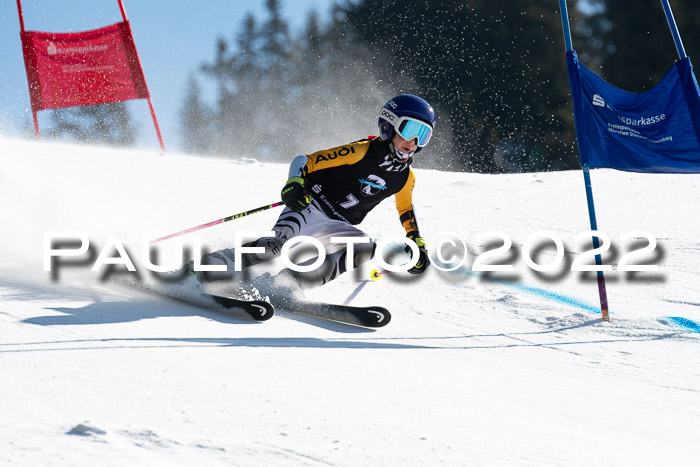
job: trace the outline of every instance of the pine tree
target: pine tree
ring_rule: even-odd
[[[295,68],[291,61],[293,57],[288,23],[281,17],[281,6],[279,0],[266,0],[266,8],[267,18],[258,33],[260,44],[259,62],[263,67],[257,79],[261,88],[261,93],[257,97],[259,114],[257,123],[260,140],[259,154],[266,159],[272,159],[277,158],[280,148],[284,148],[298,131],[296,129],[293,82]]]
[[[592,63],[585,63],[612,84],[632,92],[641,92],[649,89],[658,83],[678,57],[674,43],[659,0],[638,0],[632,3],[620,0],[591,0],[592,15],[587,19],[586,38],[587,51],[592,57]],[[700,11],[695,0],[677,0],[670,3],[686,50],[691,59],[700,55]]]
[[[191,74],[188,79],[187,90],[180,115],[184,150],[191,153],[206,154],[212,151],[215,139],[213,134],[212,125],[212,112],[203,101],[201,95],[201,88],[195,76]]]
[[[202,72],[214,79],[217,90],[217,101],[212,126],[214,139],[213,151],[219,154],[246,154],[257,155],[260,138],[256,131],[251,131],[251,127],[260,121],[257,99],[260,94],[259,78],[262,71],[259,60],[259,46],[257,22],[252,14],[248,14],[243,18],[242,28],[235,40],[235,48],[230,47],[225,38],[218,38],[216,46],[216,56],[213,63],[202,64]]]

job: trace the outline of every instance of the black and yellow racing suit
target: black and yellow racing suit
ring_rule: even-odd
[[[410,167],[411,160],[401,163],[392,156],[390,144],[375,137],[371,137],[341,146],[307,155],[307,161],[300,174],[307,180],[306,185],[316,203],[329,217],[345,221],[353,225],[359,224],[372,209],[385,199],[394,194],[400,220],[406,232],[419,232],[412,204],[412,193],[415,183],[415,176]]]

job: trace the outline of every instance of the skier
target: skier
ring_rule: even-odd
[[[419,260],[408,272],[414,274],[423,273],[430,264],[424,239],[420,235],[412,201],[415,176],[410,167],[413,155],[422,150],[429,142],[435,125],[434,109],[422,98],[408,94],[401,94],[391,99],[381,108],[378,119],[379,138],[374,136],[334,148],[296,157],[290,165],[289,177],[281,192],[282,201],[286,206],[272,229],[276,236],[261,238],[244,246],[265,248],[263,253],[246,253],[241,256],[243,269],[278,257],[285,242],[296,236],[312,236],[325,246],[327,255],[323,264],[313,272],[297,273],[285,269],[278,276],[294,277],[295,286],[305,287],[325,284],[346,271],[347,244],[330,243],[331,237],[361,237],[353,247],[352,270],[373,257],[376,245],[365,233],[356,227],[375,206],[394,194],[400,221],[408,238],[415,242],[419,250]],[[230,278],[235,275],[234,249],[225,249],[202,256],[202,265],[226,266],[226,272],[210,271],[198,273],[192,269],[191,262],[186,269],[201,282],[203,276],[206,281]]]

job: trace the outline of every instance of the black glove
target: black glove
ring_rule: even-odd
[[[430,264],[430,262],[425,240],[421,237],[417,231],[412,231],[407,234],[407,236],[409,239],[415,242],[418,247],[419,251],[419,259],[415,266],[407,271],[411,274],[418,274],[423,273],[427,269]],[[410,252],[412,251],[410,247],[406,246],[405,252]]]
[[[296,212],[300,212],[306,208],[307,208],[311,201],[311,194],[306,190],[304,178],[298,177],[292,177],[291,176],[282,190],[281,195],[282,202],[291,209]]]

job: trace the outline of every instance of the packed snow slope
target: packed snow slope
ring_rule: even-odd
[[[418,465],[696,465],[700,454],[700,302],[699,177],[692,175],[643,175],[596,169],[591,174],[600,229],[611,237],[614,251],[605,257],[615,270],[606,275],[612,322],[600,320],[595,274],[567,270],[581,249],[573,237],[589,227],[581,172],[487,175],[418,170],[414,199],[423,236],[434,244],[439,233],[452,232],[467,241],[468,261],[455,271],[443,272],[434,267],[418,278],[397,272],[374,282],[368,280],[375,263],[307,294],[309,299],[386,306],[394,315],[387,328],[367,330],[280,311],[264,324],[241,320],[126,288],[89,269],[111,236],[123,243],[137,267],[142,268],[142,245],[146,240],[277,201],[288,167],[242,159],[236,161],[0,139],[0,417],[1,461],[21,466],[72,465]],[[51,273],[43,270],[44,233],[57,230],[85,232],[94,254]],[[543,229],[554,233],[567,247],[561,269],[536,275],[521,257],[525,238]],[[270,229],[279,213],[279,208],[199,231],[202,244],[210,250],[232,245],[233,232]],[[633,229],[650,232],[659,242],[655,250],[636,261],[659,265],[658,272],[622,273],[615,269],[623,254],[648,243],[619,238]],[[386,202],[369,215],[362,227],[376,238],[404,235],[392,202]],[[513,238],[513,248],[486,262],[515,265],[514,272],[486,274],[472,271],[475,256],[500,245],[495,229]],[[553,246],[530,251],[539,264],[554,260]]]

